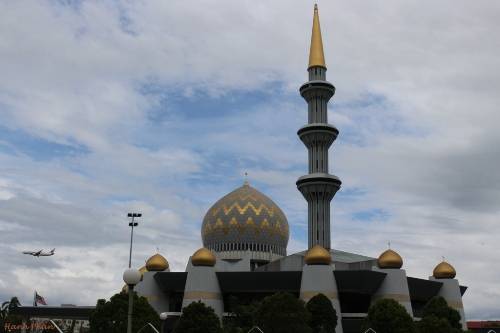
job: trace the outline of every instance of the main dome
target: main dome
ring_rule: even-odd
[[[236,252],[245,251],[269,253],[285,257],[289,234],[289,227],[286,217],[281,209],[268,197],[245,182],[244,185],[231,192],[220,199],[207,211],[202,224],[202,238],[204,247],[216,252]]]

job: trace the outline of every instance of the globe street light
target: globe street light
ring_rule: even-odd
[[[131,333],[132,331],[132,326],[133,304],[133,292],[134,286],[140,282],[141,278],[141,274],[138,270],[129,268],[123,274],[123,279],[126,284],[127,284],[128,288],[129,299],[128,310],[128,316],[127,333]]]
[[[162,333],[166,330],[165,329],[166,321],[168,317],[168,313],[167,312],[163,312],[161,313],[160,314],[161,325],[160,329]]]

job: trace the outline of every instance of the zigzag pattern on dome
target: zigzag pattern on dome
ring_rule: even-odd
[[[213,232],[222,232],[227,235],[232,227],[237,230],[241,233],[246,232],[253,232],[257,234],[268,231],[284,237],[288,237],[289,233],[288,224],[283,222],[278,219],[272,227],[267,219],[265,219],[258,226],[254,221],[252,217],[248,217],[246,222],[243,224],[238,223],[235,217],[232,217],[229,222],[229,226],[224,224],[222,220],[219,217],[214,224],[206,223],[203,227],[202,235],[205,236]]]
[[[237,201],[228,207],[224,205],[216,207],[212,210],[212,216],[216,216],[222,208],[225,215],[229,214],[232,210],[236,208],[240,214],[245,214],[250,207],[258,217],[264,209],[267,211],[270,216],[274,216],[274,207],[268,207],[262,203],[257,207],[251,202],[248,202],[242,207]],[[258,201],[252,197],[254,196],[247,196],[247,198],[251,198],[255,201]],[[242,201],[246,199],[240,196],[238,199]]]

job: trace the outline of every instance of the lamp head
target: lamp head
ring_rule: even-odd
[[[141,279],[141,273],[136,269],[127,269],[123,274],[123,278],[124,282],[128,285],[135,285],[139,283]]]

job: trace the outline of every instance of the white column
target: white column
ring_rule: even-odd
[[[134,291],[136,291],[138,295],[147,298],[149,303],[158,314],[169,311],[169,301],[168,297],[160,288],[154,278],[154,275],[159,272],[154,271],[148,272],[143,273],[143,277],[141,282],[135,286]]]
[[[217,315],[221,318],[223,313],[223,299],[216,273],[215,267],[209,266],[193,266],[190,262],[187,269],[188,271],[183,301],[183,308],[193,302],[201,301],[206,305],[212,307]]]
[[[388,268],[382,269],[374,266],[373,271],[381,272],[387,274],[384,280],[377,291],[372,297],[372,303],[380,299],[392,299],[396,301],[404,307],[409,314],[413,317],[413,313],[410,296],[406,273],[405,270],[396,268]]]
[[[431,276],[428,280],[434,281],[441,282],[442,286],[438,294],[440,296],[444,298],[450,307],[454,308],[456,310],[460,313],[461,319],[462,329],[467,330],[466,320],[465,315],[459,283],[457,279],[437,279]]]
[[[303,266],[300,294],[300,298],[306,302],[316,295],[322,293],[332,302],[333,307],[337,313],[338,321],[336,328],[336,333],[343,333],[342,322],[342,316],[336,282],[333,272],[333,267],[330,265],[306,265]]]

